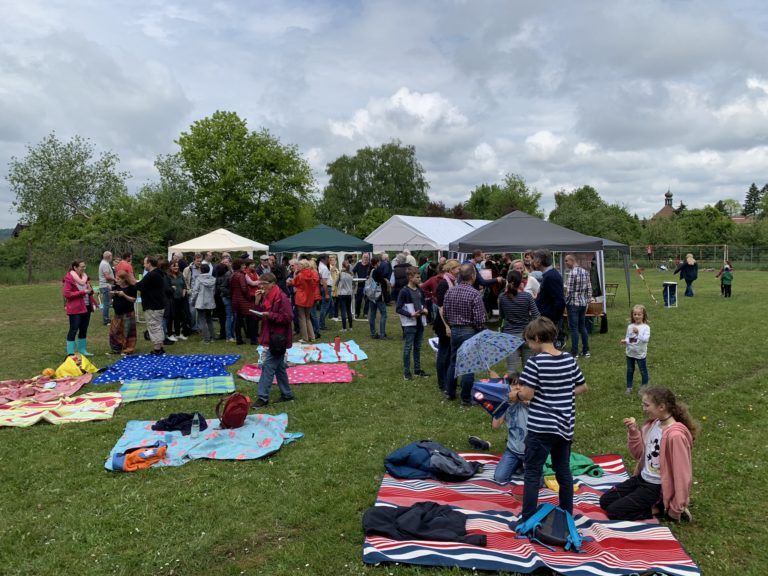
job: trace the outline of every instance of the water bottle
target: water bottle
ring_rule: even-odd
[[[200,424],[199,413],[195,412],[193,416],[191,428],[191,438],[197,438],[199,434],[200,430]]]

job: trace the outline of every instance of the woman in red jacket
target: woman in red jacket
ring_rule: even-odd
[[[294,299],[298,312],[300,336],[300,342],[305,343],[314,340],[315,336],[311,320],[311,309],[314,305],[316,299],[316,295],[319,294],[319,275],[312,270],[310,262],[303,258],[299,263],[299,270],[293,279],[293,285],[295,289],[295,295]]]
[[[253,315],[249,310],[253,308],[255,302],[250,293],[246,278],[246,270],[250,260],[235,259],[233,262],[233,273],[230,279],[231,304],[233,313],[235,316],[235,331],[236,343],[239,345],[245,344],[242,334],[243,329],[245,329],[246,336],[250,337],[251,342],[255,342],[256,336],[256,329]]]
[[[69,318],[69,329],[66,340],[67,352],[68,356],[76,352],[87,356],[93,356],[86,348],[87,334],[91,313],[94,309],[93,290],[90,281],[85,271],[86,265],[84,261],[79,260],[72,263],[69,271],[62,280],[66,312]],[[74,341],[77,335],[77,343]]]

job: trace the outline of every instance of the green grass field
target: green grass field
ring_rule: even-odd
[[[360,374],[353,384],[296,386],[297,402],[286,405],[290,431],[304,431],[305,437],[268,458],[246,462],[196,461],[181,466],[120,475],[103,470],[104,461],[130,419],[159,419],[173,412],[198,410],[213,418],[217,396],[126,404],[118,409],[113,420],[60,426],[42,424],[26,429],[0,429],[0,484],[5,494],[0,503],[0,573],[10,575],[109,574],[129,575],[258,574],[380,575],[457,574],[455,570],[398,566],[372,568],[362,565],[361,515],[374,501],[387,453],[413,440],[430,437],[458,450],[468,450],[467,435],[479,433],[501,450],[505,440],[503,431],[491,432],[488,416],[479,408],[465,409],[440,399],[434,379],[434,354],[424,346],[428,379],[404,382],[401,375],[402,340],[371,341],[366,322],[356,322],[354,336],[371,358],[353,366]],[[704,574],[764,575],[764,546],[768,539],[763,472],[767,467],[765,329],[765,272],[736,272],[732,300],[722,300],[714,273],[701,272],[694,298],[679,298],[679,309],[667,309],[655,304],[639,276],[632,274],[632,302],[648,305],[652,335],[648,356],[651,382],[671,386],[703,426],[694,450],[693,524],[671,527]],[[638,398],[624,396],[625,360],[620,344],[629,314],[623,271],[610,269],[608,281],[620,281],[620,292],[609,312],[609,333],[591,336],[592,358],[580,362],[589,384],[589,392],[579,399],[574,451],[585,453],[621,453],[628,462],[622,417],[642,417]],[[0,349],[3,357],[0,378],[30,377],[63,361],[67,325],[58,284],[0,287]],[[254,360],[254,349],[219,343],[206,347],[191,339],[168,350],[174,353],[242,353],[244,358],[233,369]],[[97,366],[109,365],[107,331],[94,315],[89,342]],[[673,275],[650,271],[645,276],[659,301],[661,283]],[[390,335],[399,335],[397,320],[390,308]],[[238,380],[238,389],[253,394],[255,385]],[[141,340],[138,351],[149,351],[148,343]]]

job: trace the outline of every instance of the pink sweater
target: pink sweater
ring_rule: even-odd
[[[659,459],[662,491],[664,508],[670,517],[679,520],[681,512],[688,506],[690,489],[692,482],[692,458],[691,454],[693,439],[687,427],[678,421],[662,429],[662,435]],[[636,476],[641,472],[645,457],[645,437],[654,421],[650,419],[643,424],[641,429],[628,431],[628,447],[632,456],[638,460],[635,472]]]

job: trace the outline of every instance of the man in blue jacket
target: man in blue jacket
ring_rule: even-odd
[[[540,290],[536,300],[537,306],[541,315],[550,319],[557,327],[561,326],[565,304],[564,287],[562,275],[552,264],[552,254],[550,250],[544,249],[538,249],[533,252],[533,265],[535,269],[542,272],[542,279],[540,285]],[[557,341],[562,345],[562,331],[559,330]]]

